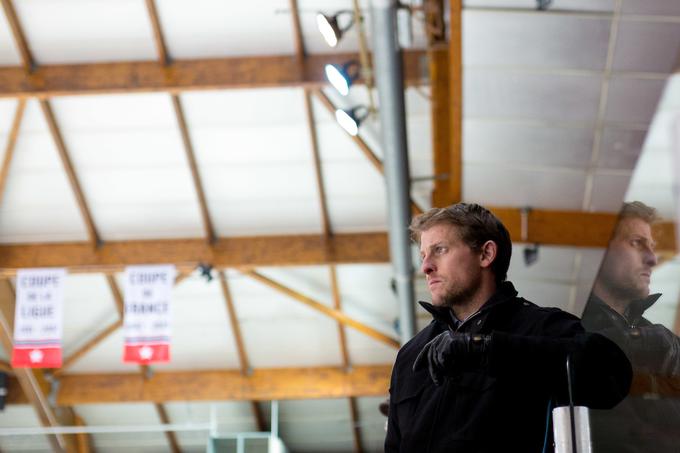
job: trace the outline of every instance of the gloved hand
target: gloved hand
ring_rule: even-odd
[[[441,385],[445,376],[481,365],[485,359],[491,339],[489,335],[484,335],[465,333],[457,333],[446,331],[437,336],[425,345],[418,355],[413,365],[413,371],[417,371],[427,366],[431,377],[436,386]]]

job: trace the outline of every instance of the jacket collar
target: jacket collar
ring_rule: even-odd
[[[646,310],[650,308],[661,296],[661,293],[656,293],[650,295],[643,299],[632,301],[626,309],[624,315],[627,321],[632,322],[641,318]],[[605,311],[618,313],[595,294],[591,292],[586,309],[587,311],[589,307],[598,308]]]
[[[498,286],[496,291],[483,305],[479,311],[485,311],[495,306],[514,299],[518,294],[511,282],[505,281]],[[447,306],[436,306],[430,303],[423,301],[419,301],[420,305],[433,316],[434,320],[447,326],[451,325],[455,325],[460,321],[456,319],[451,309]]]

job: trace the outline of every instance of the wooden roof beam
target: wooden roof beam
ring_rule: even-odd
[[[169,58],[165,41],[163,36],[162,29],[155,2],[155,0],[145,0],[147,10],[152,27],[155,45],[159,62],[164,66],[169,63]]]
[[[85,243],[0,244],[0,276],[14,276],[18,268],[47,267],[67,267],[71,273],[94,272],[110,273],[122,271],[125,266],[153,262],[174,263],[180,272],[192,272],[200,262],[212,264],[216,269],[233,268],[247,269],[266,266],[293,266],[362,263],[383,263],[389,261],[387,234],[383,232],[366,233],[334,234],[326,239],[323,235],[265,236],[222,238],[213,246],[208,246],[203,239],[151,240],[108,242],[95,250]],[[521,208],[490,207],[507,227],[515,243],[527,242],[555,246],[590,247],[606,247],[617,218],[617,214],[535,209],[528,212],[526,241],[521,240]],[[654,227],[658,253],[675,253],[676,246],[673,222],[662,222]]]
[[[164,66],[155,61],[52,65],[41,65],[28,75],[21,67],[0,67],[0,97],[28,97],[49,98],[58,96],[75,95],[153,92],[166,92],[177,93],[190,90],[204,90],[279,87],[303,87],[318,88],[327,85],[323,68],[326,63],[342,64],[359,57],[354,53],[308,55],[301,68],[296,58],[289,55],[265,56],[249,56],[188,60],[175,60]],[[426,57],[423,51],[404,51],[405,83],[410,84],[421,84],[426,72]]]
[[[444,35],[432,33],[428,34],[428,51],[430,86],[433,155],[434,167],[434,189],[432,195],[432,206],[442,207],[462,200],[462,50],[462,39],[461,0],[447,0],[449,4],[450,17],[449,24],[449,41],[447,45]],[[426,3],[430,6],[426,15],[426,25],[432,29],[445,22],[444,16],[443,0],[430,0]]]
[[[353,263],[357,262],[370,263],[387,262],[389,258],[386,233],[354,233],[350,234],[336,234],[329,238],[318,235],[272,236],[221,238],[215,245],[209,246],[203,239],[134,241],[108,242],[95,250],[86,243],[49,243],[25,245],[0,245],[0,275],[15,275],[17,269],[35,267],[67,267],[71,273],[88,272],[110,273],[123,271],[124,266],[154,262],[175,264],[180,271],[193,271],[199,263],[211,263],[216,269],[248,267]]]
[[[207,200],[203,186],[196,159],[194,149],[187,124],[186,117],[179,96],[175,94],[171,94],[171,100],[179,128],[182,139],[183,146],[189,167],[192,180],[198,201],[205,237],[208,243],[214,243],[216,239],[215,229],[208,209]]]
[[[82,404],[117,403],[160,403],[170,401],[222,401],[227,400],[250,401],[262,401],[296,399],[339,398],[354,396],[383,396],[387,392],[392,365],[355,366],[348,372],[337,367],[289,368],[256,369],[249,375],[243,375],[240,369],[172,372],[156,372],[148,379],[137,373],[103,374],[69,374],[62,376],[56,395],[56,403],[60,406],[74,406]],[[27,400],[20,388],[16,378],[10,377],[8,389],[8,404],[25,404]]]
[[[153,403],[169,401],[263,401],[278,400],[384,396],[388,390],[392,364],[355,366],[348,373],[336,367],[287,368],[258,369],[248,376],[243,376],[240,370],[229,370],[158,372],[148,379],[138,374],[125,373],[115,374],[76,374],[63,376],[56,394],[57,406],[74,406],[84,404],[134,403]],[[676,377],[667,377],[639,374],[634,376],[631,395],[653,394],[680,397],[680,380]],[[18,378],[10,377],[8,383],[7,404],[27,404],[28,400],[21,387]]]

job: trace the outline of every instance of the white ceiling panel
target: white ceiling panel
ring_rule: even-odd
[[[645,317],[655,323],[660,323],[672,330],[674,327],[676,313],[680,296],[680,285],[677,278],[680,274],[680,262],[677,258],[664,263],[653,270],[650,285],[650,289],[651,293],[662,293],[662,297],[649,309],[645,313]]]
[[[592,150],[593,132],[592,128],[566,127],[562,128],[516,123],[509,123],[473,120],[466,120],[463,124],[463,154],[465,163],[505,163],[556,166],[565,166],[575,168],[585,168],[589,165]]]
[[[253,367],[266,367],[289,366],[338,365],[340,361],[338,340],[336,333],[336,322],[299,302],[245,276],[236,276],[228,278],[237,316],[241,322],[241,327],[245,345]],[[276,344],[278,348],[272,348],[271,344]],[[276,323],[272,323],[271,319],[277,319]]]
[[[275,323],[270,320],[256,322],[245,320],[241,323],[242,332],[246,343],[251,364],[255,368],[292,367],[339,366],[342,364],[340,353],[336,322],[322,315],[318,315],[317,320],[309,322],[297,319],[278,317]],[[292,300],[292,304],[298,303]]]
[[[377,230],[386,228],[387,217],[385,184],[381,175],[366,162],[336,162],[322,165],[327,197],[327,203],[331,225],[335,232],[344,232],[366,230],[366,231]]]
[[[431,122],[429,118],[423,117],[410,119],[407,124],[408,151],[410,171],[411,176],[415,178],[425,176],[432,176],[433,172],[431,129]]]
[[[665,84],[665,80],[645,79],[638,79],[634,78],[613,76],[609,81],[608,99],[604,121],[627,123],[650,124]]]
[[[310,173],[313,174],[311,147],[309,143],[309,135],[303,127],[291,126],[269,127],[266,134],[262,134],[260,126],[252,126],[232,127],[222,126],[202,127],[198,126],[193,129],[191,135],[197,160],[201,169],[210,168],[214,166],[221,166],[244,170],[261,166],[289,166],[295,164],[309,166]]]
[[[5,14],[0,14],[0,66],[17,66],[21,65],[21,58],[13,37],[9,23],[7,21]]]
[[[629,14],[655,15],[666,16],[680,16],[680,4],[675,0],[623,0],[622,5],[622,12]]]
[[[99,274],[68,274],[64,289],[63,317],[64,321],[63,330],[63,337],[64,357],[68,356],[90,339],[96,335],[100,330],[116,321],[119,317],[112,294],[103,275]]]
[[[635,185],[635,188],[631,186],[627,194],[627,199],[642,201],[656,209],[660,216],[667,219],[674,219],[677,215],[677,203],[674,194],[667,187],[651,185]]]
[[[397,349],[353,329],[347,327],[346,332],[346,339],[349,358],[351,365],[361,366],[362,365],[389,364],[393,364],[397,353]],[[396,339],[398,335],[396,332],[389,334]]]
[[[274,267],[260,268],[259,271],[265,274],[270,278],[282,284],[287,287],[312,298],[328,306],[332,306],[333,302],[331,294],[330,272],[328,266],[305,266],[303,267]]]
[[[201,222],[200,213],[196,200],[180,202],[174,201],[162,203],[137,203],[133,205],[119,204],[109,204],[103,209],[98,209],[95,213],[99,234],[106,240],[113,241],[152,239],[196,238],[205,236]]]
[[[647,134],[647,130],[634,130],[623,129],[615,127],[605,127],[602,132],[599,151],[598,164],[598,168],[610,169],[631,170],[635,167]]]
[[[672,184],[676,181],[673,174],[674,162],[673,157],[669,149],[653,149],[645,149],[639,159],[638,165],[633,174],[630,185],[630,191],[626,197],[630,199],[639,187],[656,187],[659,192],[664,191],[671,193]]]
[[[610,23],[609,18],[584,17],[565,15],[526,13],[517,13],[509,16],[507,12],[499,12],[474,10],[468,11],[463,10],[463,63],[466,67],[485,66],[496,66],[561,69],[603,70],[606,60]]]
[[[9,133],[14,119],[15,113],[18,103],[16,100],[10,99],[0,99],[0,156],[4,156],[4,154]]]
[[[605,248],[581,248],[579,251],[579,264],[578,281],[584,281],[593,280],[596,276],[599,270],[605,252]]]
[[[380,319],[389,324],[397,315],[398,311],[396,297],[391,288],[393,272],[390,264],[354,264],[336,266],[343,307],[346,311],[361,312],[368,314],[375,319]]]
[[[320,399],[303,401],[293,400],[280,402],[279,428],[280,436],[290,451],[301,452],[343,452],[352,451],[353,445],[353,438],[348,399]]]
[[[182,94],[181,98],[189,126],[193,129],[195,127],[225,127],[264,126],[301,125],[305,120],[303,90],[294,88],[267,88],[260,89],[189,92]]]
[[[218,237],[270,235],[285,234],[318,234],[322,232],[320,211],[318,207],[318,199],[311,195],[307,198],[291,199],[283,197],[255,203],[248,200],[217,200],[208,202],[210,212]]]
[[[592,194],[590,204],[590,210],[596,212],[618,212],[624,199],[631,177],[630,173],[614,173],[596,172],[593,177]]]
[[[671,147],[675,145],[674,126],[680,116],[680,108],[671,107],[665,110],[660,108],[654,117],[652,125],[649,130],[642,150],[641,157],[649,152],[654,153],[664,153],[669,154]]]
[[[246,401],[231,401],[229,402],[212,402],[208,403],[200,402],[170,402],[164,405],[172,423],[206,423],[211,422],[211,418],[214,414],[214,420],[217,424],[217,432],[220,434],[228,434],[240,432],[252,432],[257,430],[250,403]],[[180,440],[184,439],[186,433],[178,433]]]
[[[518,295],[540,306],[547,307],[556,307],[565,310],[569,307],[571,299],[571,284],[564,283],[546,282],[531,280],[516,279],[513,283],[518,292]]]
[[[282,165],[240,166],[211,166],[202,170],[203,184],[209,208],[218,236],[270,234],[289,232],[312,233],[320,231],[321,216],[313,169],[310,165]]]
[[[551,9],[582,11],[613,11],[615,0],[554,0],[551,4]],[[464,0],[463,3],[464,8],[472,8],[476,7],[485,8],[524,8],[530,10],[536,10],[536,0]],[[543,12],[539,12],[536,14],[551,14],[550,10]]]
[[[94,133],[115,132],[133,132],[152,130],[160,130],[165,131],[170,128],[176,128],[177,124],[170,98],[167,94],[149,93],[133,94],[70,96],[58,97],[51,101],[60,126],[65,132],[73,133],[86,132]]]
[[[172,295],[172,323],[171,362],[156,366],[160,370],[187,369],[187,363],[191,369],[218,369],[222,368],[235,369],[239,367],[239,363],[234,338],[227,315],[226,305],[217,277],[209,282],[195,274],[175,286]]]
[[[463,192],[465,201],[489,205],[542,208],[551,209],[579,210],[583,199],[585,179],[585,172],[565,171],[551,171],[539,170],[535,171],[497,166],[469,164],[464,164],[464,183]]]
[[[589,297],[592,289],[593,283],[598,274],[601,263],[605,253],[605,249],[585,248],[579,250],[578,266],[579,265],[575,300],[573,314],[581,315]]]
[[[124,340],[123,329],[118,329],[83,356],[69,368],[69,373],[139,373],[139,366],[134,364],[127,364],[123,363]],[[97,330],[104,328],[106,326],[98,325]]]
[[[357,407],[359,414],[359,422],[362,429],[362,439],[364,448],[368,451],[373,452],[380,452],[384,451],[385,430],[385,423],[387,418],[379,412],[379,405],[387,399],[387,394],[383,397],[367,397],[357,398]]]
[[[664,23],[654,22],[644,22],[622,21],[619,26],[613,64],[613,71],[620,71],[660,73],[671,73],[678,67],[680,51],[680,27],[677,22]]]
[[[75,63],[129,60],[152,60],[156,58],[151,24],[144,3],[138,0],[92,0],[88,1],[76,0],[24,0],[15,3],[15,9],[37,64]]]
[[[106,239],[126,239],[147,237],[158,229],[164,237],[201,236],[200,211],[169,98],[165,95],[150,94],[146,95],[78,97],[60,98],[53,102],[55,113],[93,217],[102,237]]]
[[[48,131],[44,118],[36,101],[28,101],[20,134],[17,140],[14,154],[0,211],[0,240],[4,242],[29,242],[69,240],[83,240],[87,238],[85,226],[53,141]]]
[[[600,77],[592,75],[543,75],[513,72],[498,72],[467,69],[464,73],[464,116],[468,118],[527,118],[557,121],[586,122],[594,121],[597,116],[601,84]]]
[[[112,425],[125,426],[154,425],[160,422],[157,412],[152,404],[134,403],[124,404],[105,404],[81,405],[76,407],[76,411],[84,420],[87,425]],[[98,451],[136,451],[154,451],[146,449],[167,445],[167,441],[163,432],[139,432],[137,433],[126,433],[106,434],[100,433],[92,435],[94,446]]]
[[[40,421],[36,414],[35,409],[30,405],[8,405],[0,413],[0,426],[5,427],[28,428],[32,428],[40,425]],[[40,435],[33,436],[0,436],[0,447],[5,451],[18,451],[39,452],[50,451],[51,448],[46,436]]]
[[[96,425],[123,425],[146,424],[154,424],[158,422],[158,416],[152,404],[142,403],[117,403],[115,404],[93,404],[79,405],[75,407],[76,411],[86,420],[87,424]]]
[[[672,76],[667,84],[657,112],[652,123],[637,166],[633,175],[627,196],[628,199],[637,199],[653,206],[667,219],[676,218],[677,214],[676,200],[672,188],[677,182],[672,172],[675,167],[674,151],[678,144],[677,129],[677,122],[680,117],[680,103],[678,95],[680,85],[678,76]]]
[[[214,0],[196,0],[189,2],[178,0],[166,0],[156,3],[169,54],[173,58],[181,59],[247,55],[294,54],[292,23],[286,0],[252,0],[248,2],[225,2]]]
[[[511,263],[508,272],[508,279],[512,281],[517,279],[528,280],[542,280],[567,283],[571,281],[574,268],[574,262],[578,249],[574,248],[547,246],[542,245],[539,247],[538,260],[529,266],[525,264],[523,253],[526,246],[520,245],[513,246]]]

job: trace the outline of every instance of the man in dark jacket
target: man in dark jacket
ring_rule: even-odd
[[[601,333],[617,343],[630,359],[634,372],[642,378],[641,382],[652,382],[651,394],[659,380],[680,377],[680,339],[664,326],[652,323],[642,316],[659,298],[660,294],[649,295],[649,287],[652,268],[657,264],[651,226],[658,218],[654,209],[640,202],[624,203],[618,223],[601,266],[583,315],[583,324],[587,330]],[[591,427],[594,450],[599,453],[653,452],[659,453],[680,451],[680,401],[676,396],[650,395],[631,395],[611,411],[594,411],[591,415]]]
[[[399,350],[392,374],[387,435],[385,445],[386,452],[487,452],[512,451],[527,453],[551,450],[549,414],[553,406],[567,404],[566,360],[569,355],[574,373],[574,396],[576,404],[605,408],[613,407],[627,394],[631,380],[630,364],[619,348],[601,335],[585,333],[578,319],[558,309],[540,307],[519,297],[511,283],[505,281],[511,254],[511,242],[507,230],[495,216],[479,205],[460,203],[444,209],[433,209],[414,219],[411,228],[414,239],[420,246],[422,265],[433,304],[421,303],[433,316],[434,320]]]

